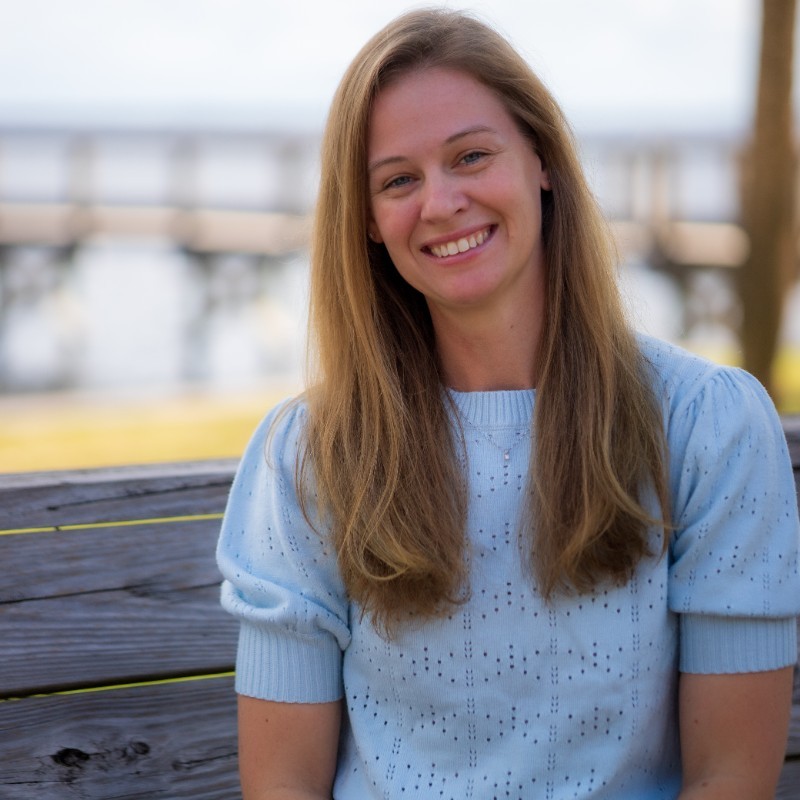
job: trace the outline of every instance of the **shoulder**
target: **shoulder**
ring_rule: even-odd
[[[263,417],[249,440],[242,457],[239,468],[239,473],[250,470],[293,468],[301,445],[307,418],[307,408],[302,395],[298,397],[287,398],[276,405]]]
[[[780,432],[780,423],[773,402],[764,388],[754,376],[739,368],[717,364],[675,345],[644,335],[638,335],[640,350],[650,370],[654,391],[663,408],[670,446],[679,443],[672,438],[696,429],[718,437],[727,431],[731,433],[764,427],[772,433]]]
[[[676,409],[694,401],[706,391],[718,384],[727,384],[744,388],[753,383],[757,383],[752,376],[740,369],[721,365],[688,351],[677,345],[642,334],[637,334],[640,351],[649,368],[654,387],[658,395],[669,409]]]
[[[788,449],[778,413],[764,387],[745,370],[715,364],[675,346],[647,337],[640,337],[642,352],[652,370],[655,390],[662,404],[667,448],[669,477],[674,502],[673,513],[677,521],[696,511],[701,501],[709,507],[737,497],[740,512],[745,499],[759,509],[773,508],[777,516],[796,519],[795,487]]]
[[[306,417],[305,403],[301,397],[287,399],[274,406],[262,419],[252,434],[240,460],[230,488],[226,510],[226,520],[230,520],[242,513],[253,514],[255,510],[273,506],[276,499],[300,505],[295,490],[296,478],[302,457],[303,439]]]

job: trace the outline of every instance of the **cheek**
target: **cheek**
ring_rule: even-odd
[[[372,219],[376,230],[387,247],[390,248],[406,241],[413,231],[414,225],[414,216],[412,210],[404,204],[393,204],[389,206],[377,204],[373,206]]]

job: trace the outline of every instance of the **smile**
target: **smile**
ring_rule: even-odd
[[[481,231],[459,239],[444,243],[435,245],[431,245],[428,249],[432,254],[438,258],[442,258],[459,254],[475,248],[484,243],[488,238],[491,232],[491,225]]]

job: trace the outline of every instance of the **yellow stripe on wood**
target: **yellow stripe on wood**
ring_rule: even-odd
[[[68,532],[106,528],[139,526],[161,524],[219,520],[223,517],[222,513],[203,514],[141,519],[108,521],[85,523],[80,523],[52,526],[23,528],[0,530],[0,536],[39,533]]]
[[[143,681],[112,685],[91,687],[34,694],[23,697],[0,698],[0,703],[12,702],[34,698],[45,698],[59,696],[78,695],[94,693],[164,685],[179,684],[196,681],[229,678],[235,675],[234,671],[201,675],[185,676],[174,678]]]

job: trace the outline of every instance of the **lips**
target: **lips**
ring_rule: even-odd
[[[487,227],[473,234],[450,241],[428,246],[426,249],[433,255],[439,258],[444,258],[466,252],[477,247],[485,242],[491,233],[492,225]]]

